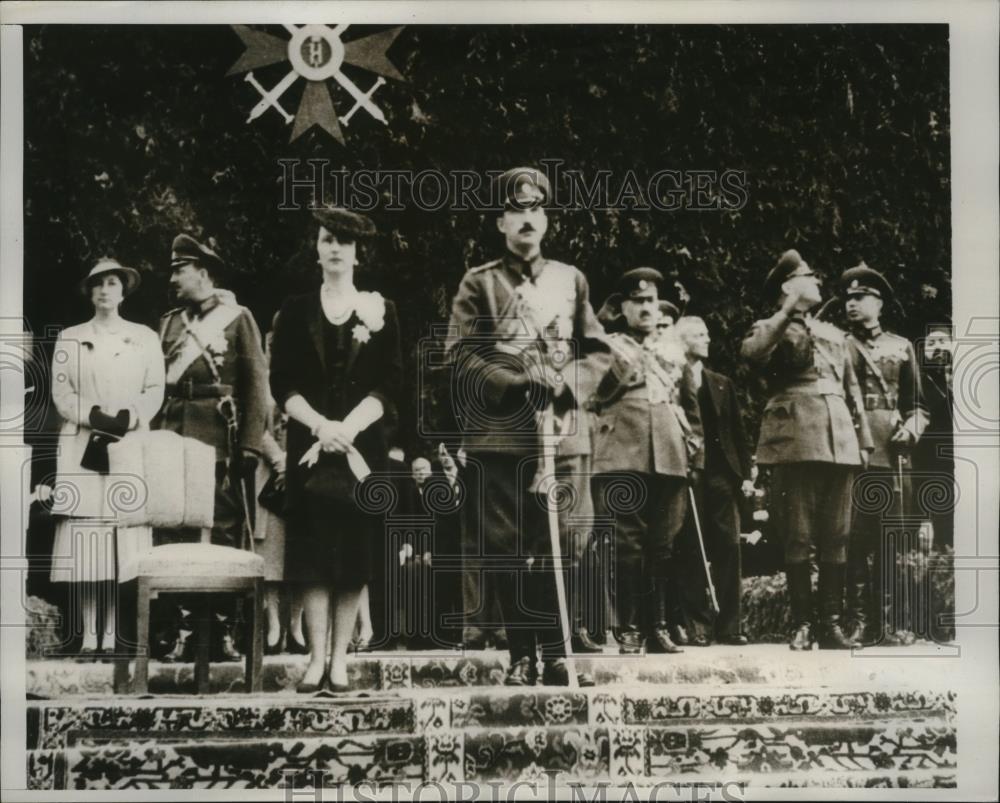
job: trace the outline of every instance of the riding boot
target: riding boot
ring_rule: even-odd
[[[811,650],[814,642],[812,631],[813,612],[812,607],[811,568],[809,563],[787,564],[785,571],[793,624],[793,634],[789,643],[790,649],[798,651]]]
[[[845,591],[845,600],[843,622],[850,625],[852,629],[848,635],[850,641],[864,643],[868,624],[868,609],[869,592],[867,556],[863,552],[856,555],[853,549],[849,557],[848,574]]]
[[[664,572],[655,582],[655,599],[654,620],[652,630],[652,638],[649,643],[650,651],[672,654],[684,652],[673,641],[669,632],[668,614],[670,601],[669,594],[669,583]]]
[[[819,591],[821,620],[818,639],[820,649],[850,649],[861,646],[858,641],[848,638],[842,630],[840,624],[844,591],[846,567],[842,564],[821,563],[819,573]]]

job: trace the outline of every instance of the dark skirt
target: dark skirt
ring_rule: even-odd
[[[317,501],[308,501],[301,510],[292,515],[287,524],[285,567],[285,580],[292,583],[329,585],[335,590],[358,590],[371,580],[374,539],[380,534],[376,518],[352,505],[332,503],[324,504]]]

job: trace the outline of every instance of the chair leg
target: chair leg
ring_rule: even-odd
[[[113,677],[113,690],[116,695],[123,695],[129,693],[129,664],[131,651],[129,641],[130,630],[126,628],[124,618],[125,612],[130,610],[129,605],[133,602],[134,592],[130,584],[121,584],[119,588],[121,603],[118,614],[122,626],[117,628]]]
[[[263,617],[262,583],[258,578],[254,583],[252,593],[251,614],[248,625],[250,629],[249,640],[249,646],[246,657],[246,690],[251,693],[261,693],[263,684],[263,635],[262,631]]]
[[[210,660],[212,605],[208,596],[202,595],[196,606],[196,633],[195,674],[196,690],[199,695],[208,694],[210,690]]]
[[[135,671],[133,682],[133,694],[146,694],[148,690],[148,677],[150,622],[150,610],[151,598],[148,578],[140,578],[137,582],[137,594],[136,607],[137,611],[136,630],[136,648]]]

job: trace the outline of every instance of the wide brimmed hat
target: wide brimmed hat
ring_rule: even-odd
[[[122,279],[124,297],[129,295],[141,284],[141,277],[138,271],[133,268],[125,266],[114,259],[106,258],[100,260],[94,265],[80,284],[81,293],[88,295],[90,286],[95,277],[110,273],[118,273]]]
[[[375,234],[376,228],[371,219],[361,214],[343,208],[327,206],[312,211],[313,218],[323,227],[335,235],[348,237],[354,240],[362,240],[370,237]]]

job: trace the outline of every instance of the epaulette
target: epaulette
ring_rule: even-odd
[[[502,258],[498,258],[479,266],[468,269],[468,273],[479,273],[502,264]]]

